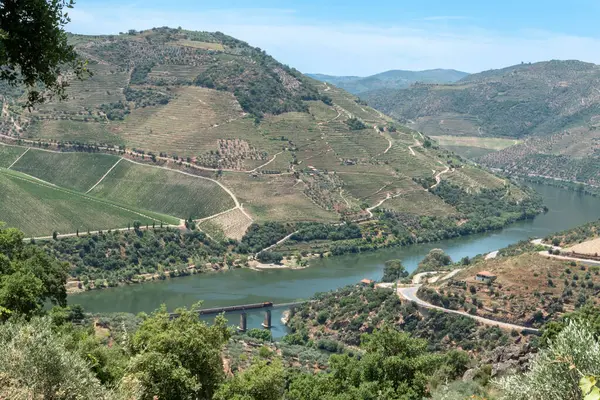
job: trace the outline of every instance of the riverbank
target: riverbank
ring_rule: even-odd
[[[170,309],[189,305],[203,299],[205,308],[268,301],[275,303],[286,303],[309,298],[320,292],[324,292],[356,283],[363,279],[380,280],[383,273],[384,263],[391,259],[401,259],[408,272],[412,272],[432,248],[442,248],[455,262],[467,256],[471,258],[480,254],[485,254],[532,237],[545,237],[552,233],[572,228],[600,218],[600,199],[546,186],[534,185],[550,211],[534,219],[518,222],[499,231],[489,232],[440,241],[435,243],[426,243],[409,246],[381,249],[377,251],[311,259],[309,268],[299,270],[283,269],[269,269],[259,273],[246,268],[239,268],[223,273],[198,274],[180,278],[86,292],[73,296],[71,301],[79,304],[91,312],[149,312],[164,304]]]

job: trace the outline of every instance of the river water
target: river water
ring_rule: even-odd
[[[262,302],[285,303],[308,298],[317,293],[356,283],[364,278],[376,280],[381,279],[384,262],[391,259],[401,259],[409,272],[413,271],[421,259],[433,248],[441,248],[455,260],[490,252],[531,237],[543,237],[551,233],[577,226],[600,218],[600,198],[594,197],[543,185],[530,185],[543,196],[543,200],[550,211],[531,220],[519,222],[502,230],[426,244],[386,249],[360,254],[352,254],[328,258],[311,260],[310,267],[302,270],[276,270],[256,271],[244,269],[211,274],[196,275],[168,280],[87,292],[70,296],[69,303],[80,304],[89,312],[150,312],[165,303],[169,310],[182,306],[189,306],[202,299],[204,307],[214,307]],[[282,310],[273,310],[273,337],[279,337],[285,333],[285,329],[280,323]],[[248,313],[248,327],[259,327],[263,317],[262,311]],[[233,323],[237,323],[239,316],[231,315],[227,318]]]

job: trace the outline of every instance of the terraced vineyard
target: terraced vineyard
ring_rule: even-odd
[[[23,154],[26,149],[21,147],[16,146],[0,145],[0,167],[7,168]]]
[[[101,179],[104,174],[119,160],[119,157],[105,154],[73,153],[61,153],[35,149],[30,149],[10,168],[50,183],[67,188],[83,192],[88,190]]]
[[[4,142],[32,147],[12,168],[47,182],[45,190],[53,184],[99,201],[109,201],[128,209],[168,215],[175,224],[181,219],[200,219],[199,228],[220,237],[240,238],[251,222],[333,222],[382,218],[383,209],[396,214],[394,221],[415,225],[420,216],[450,217],[443,223],[454,224],[460,213],[433,191],[438,180],[452,182],[467,197],[482,190],[498,188],[500,180],[484,170],[470,166],[417,131],[405,127],[341,89],[310,79],[241,41],[219,33],[201,33],[159,27],[133,35],[72,37],[78,51],[88,60],[95,77],[85,82],[74,82],[69,88],[71,99],[63,103],[50,102],[30,113],[20,107],[18,98],[6,97],[2,136]],[[1,146],[0,166],[9,167],[27,148]],[[107,217],[102,227],[122,228],[127,217]],[[31,224],[12,216],[9,222],[34,234]],[[56,229],[44,222],[43,233]],[[82,226],[76,216],[71,227]],[[408,225],[395,231],[411,232]],[[28,218],[37,216],[33,207]],[[5,177],[4,184],[15,185]]]
[[[39,181],[19,173],[0,168],[0,214],[7,225],[17,227],[29,236],[49,236],[55,231],[61,233],[67,233],[84,232],[90,230],[101,230],[126,227],[136,221],[145,224],[159,223],[178,224],[179,219],[125,206],[106,200],[102,200],[74,191],[53,186]]]
[[[186,175],[179,172],[125,161],[116,166],[90,193],[96,197],[108,199],[133,206],[178,217],[184,219],[190,218],[197,219],[207,217],[235,207],[234,201],[217,183],[201,177]]]

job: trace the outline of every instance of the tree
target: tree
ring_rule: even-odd
[[[579,321],[572,321],[549,343],[548,348],[541,350],[530,364],[529,371],[524,374],[510,376],[499,380],[495,382],[503,391],[504,398],[514,400],[537,399],[560,400],[581,400],[582,392],[579,386],[580,379],[585,376],[600,376],[600,345],[592,329],[587,323]]]
[[[42,102],[48,97],[56,95],[61,99],[66,98],[65,90],[68,85],[67,80],[59,79],[66,69],[72,69],[78,78],[82,78],[87,72],[84,63],[79,59],[72,45],[68,44],[67,36],[63,27],[70,21],[66,9],[74,7],[74,0],[8,0],[2,2],[0,9],[0,63],[3,67],[0,72],[0,78],[12,85],[25,85],[28,90],[27,103],[29,107]],[[39,86],[43,87],[44,93],[40,92]]]
[[[286,383],[285,378],[285,372],[280,361],[276,360],[270,364],[266,361],[262,361],[252,365],[245,371],[237,374],[232,378],[226,382],[219,388],[214,397],[215,400],[277,400],[283,398]]]
[[[0,317],[6,318],[12,314],[21,315],[29,317],[41,311],[46,300],[62,306],[66,306],[66,291],[65,286],[68,275],[68,264],[59,262],[50,257],[42,250],[36,247],[23,245],[23,233],[13,228],[0,229]]]
[[[330,374],[301,375],[292,380],[287,396],[289,400],[354,399],[375,399],[420,400],[425,396],[428,377],[441,365],[442,357],[427,352],[427,341],[413,338],[409,334],[398,331],[387,325],[371,334],[362,335],[362,347],[367,352],[360,358],[347,354],[330,356]]]
[[[83,400],[109,399],[108,395],[88,367],[87,363],[70,345],[71,337],[54,332],[50,318],[35,318],[27,323],[14,321],[10,321],[0,325],[0,398],[5,399],[23,400],[28,399]]]
[[[423,260],[419,263],[418,267],[418,271],[422,272],[439,270],[446,266],[450,265],[452,261],[450,257],[441,249],[432,249]]]
[[[382,278],[382,282],[394,282],[409,275],[405,268],[402,264],[401,260],[389,260],[385,262],[384,270],[384,274]]]
[[[199,320],[196,306],[189,310],[184,308],[176,310],[177,317],[172,318],[163,306],[144,320],[131,340],[130,346],[133,356],[128,367],[129,375],[124,378],[125,391],[138,393],[138,398],[152,400],[155,396],[161,399],[211,399],[215,391],[224,379],[221,350],[231,335],[222,316],[217,317],[211,326]]]

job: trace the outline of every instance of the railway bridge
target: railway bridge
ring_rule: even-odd
[[[246,311],[261,309],[265,311],[265,317],[262,325],[265,329],[269,329],[272,327],[271,318],[271,313],[272,309],[290,308],[309,302],[310,301],[298,301],[296,302],[283,303],[275,304],[271,302],[266,302],[231,306],[219,307],[202,309],[198,310],[198,315],[209,315],[226,313],[231,312],[241,312],[240,317],[240,322],[238,326],[238,331],[245,332],[247,329],[247,315]],[[176,318],[180,315],[177,313],[170,313],[170,318]]]

